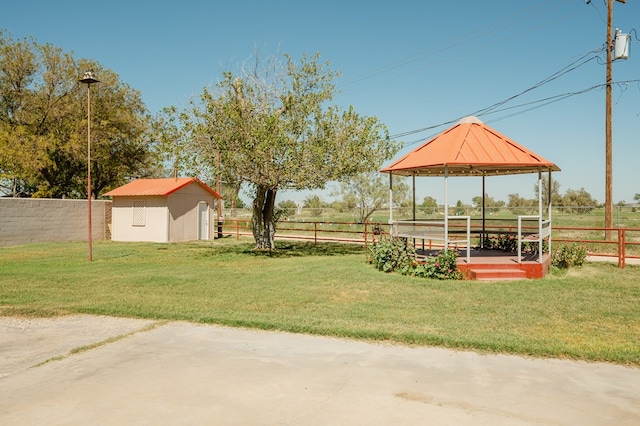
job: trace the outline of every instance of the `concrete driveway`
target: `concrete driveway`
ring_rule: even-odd
[[[0,318],[0,425],[101,425],[130,424],[179,425],[490,425],[640,425],[640,369],[599,363],[530,359],[516,356],[486,355],[435,348],[414,348],[319,337],[172,322],[164,323],[142,320],[92,316],[73,316],[50,319]]]

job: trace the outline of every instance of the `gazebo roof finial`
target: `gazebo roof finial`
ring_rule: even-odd
[[[484,124],[480,119],[475,116],[465,116],[467,117],[463,117],[457,124],[464,124],[468,123],[473,124]]]

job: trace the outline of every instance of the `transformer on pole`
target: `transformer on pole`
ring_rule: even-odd
[[[630,45],[631,41],[631,34],[623,34],[620,29],[616,29],[615,33],[614,42],[614,60],[622,59],[625,60],[629,58]]]

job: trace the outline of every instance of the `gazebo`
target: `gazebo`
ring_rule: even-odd
[[[486,234],[485,199],[485,177],[492,176],[538,173],[538,215],[518,215],[517,245],[518,243],[517,264],[523,264],[522,249],[523,242],[538,243],[538,263],[543,264],[543,240],[548,240],[549,252],[551,248],[551,196],[548,197],[546,219],[543,210],[542,182],[544,173],[548,173],[549,187],[551,189],[551,172],[560,170],[558,166],[484,124],[478,118],[471,116],[465,118],[414,150],[395,161],[380,171],[389,174],[390,206],[392,201],[393,175],[412,177],[414,200],[413,221],[394,221],[391,206],[389,221],[392,236],[433,241],[440,241],[444,249],[448,250],[451,245],[466,248],[466,265],[471,265],[470,216],[449,216],[448,187],[448,178],[455,176],[477,176],[482,178],[482,193],[483,201],[481,242]],[[444,216],[442,220],[417,221],[415,215],[415,177],[444,177]],[[459,232],[461,225],[453,235],[450,231],[450,221],[466,221],[466,233]],[[522,225],[533,221],[538,222],[536,232],[531,232],[529,227]]]

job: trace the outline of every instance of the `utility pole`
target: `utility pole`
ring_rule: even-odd
[[[606,113],[605,136],[606,140],[605,145],[606,154],[605,155],[606,166],[605,177],[605,228],[608,228],[605,232],[605,239],[610,241],[613,233],[611,229],[613,226],[613,195],[612,197],[613,187],[612,156],[612,61],[613,39],[612,29],[613,15],[613,0],[608,0],[608,10],[606,48],[607,53],[606,68]],[[626,3],[626,0],[615,0],[621,3]]]

